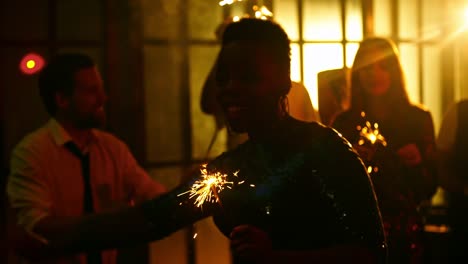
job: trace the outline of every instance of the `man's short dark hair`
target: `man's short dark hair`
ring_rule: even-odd
[[[39,75],[39,79],[38,83],[40,96],[47,111],[51,116],[55,116],[57,110],[57,106],[55,100],[56,93],[61,93],[65,95],[71,96],[74,90],[75,84],[75,73],[82,69],[89,68],[95,66],[93,59],[87,55],[79,53],[60,53],[62,54],[57,54],[51,58]]]

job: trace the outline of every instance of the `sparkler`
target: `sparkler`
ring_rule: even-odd
[[[372,146],[378,143],[385,147],[387,144],[386,140],[383,135],[381,135],[378,127],[378,123],[374,123],[373,125],[368,121],[366,121],[366,126],[362,127],[361,126],[357,126],[357,128],[360,132],[360,138],[358,142],[359,145],[363,145],[367,142],[370,142]],[[360,114],[364,117],[365,117],[365,113],[364,112]]]
[[[361,146],[365,145],[366,143],[370,143],[372,152],[371,156],[366,159],[371,162],[379,145],[386,147],[387,143],[385,137],[380,133],[378,123],[374,123],[373,125],[368,121],[366,121],[364,128],[359,125],[356,127],[360,134],[360,137],[358,141],[358,145]],[[369,174],[373,172],[376,173],[379,171],[379,167],[370,165],[366,168]],[[361,112],[361,116],[365,119],[365,112]]]
[[[220,172],[208,172],[205,164],[203,164],[200,169],[201,175],[201,179],[196,180],[193,184],[190,190],[179,194],[178,196],[189,194],[189,199],[195,199],[194,203],[197,207],[201,207],[205,202],[209,202],[213,203],[217,202],[222,208],[222,203],[219,197],[219,193],[226,188],[232,188],[235,182],[227,181],[228,175]],[[238,170],[233,175],[237,177]]]

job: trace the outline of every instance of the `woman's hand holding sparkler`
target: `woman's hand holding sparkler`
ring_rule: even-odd
[[[230,234],[231,244],[231,248],[234,255],[237,259],[245,261],[249,263],[272,263],[272,242],[267,232],[257,227],[250,225],[241,225],[234,228]]]
[[[376,153],[379,148],[388,146],[385,137],[380,133],[378,123],[371,124],[369,121],[365,121],[365,126],[357,126],[356,128],[359,132],[360,137],[357,143],[352,146],[358,153],[363,160],[369,162],[373,160]],[[366,115],[362,113],[363,117]]]
[[[363,161],[368,162],[373,160],[376,150],[375,148],[372,148],[365,145],[353,144],[353,147],[357,152]]]
[[[420,152],[417,146],[413,143],[404,146],[397,150],[397,153],[403,163],[408,166],[415,166],[419,165],[422,161],[422,157]]]

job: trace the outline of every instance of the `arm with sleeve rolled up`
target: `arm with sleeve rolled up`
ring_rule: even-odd
[[[8,194],[11,205],[17,213],[19,228],[24,232],[18,232],[18,236],[11,239],[17,252],[27,258],[40,260],[90,251],[121,247],[160,239],[186,226],[212,214],[215,207],[206,206],[202,209],[196,206],[184,196],[178,195],[191,189],[191,182],[182,185],[172,191],[152,200],[145,201],[136,206],[115,211],[76,217],[65,217],[55,216],[49,212],[52,205],[46,183],[41,180],[41,167],[34,153],[29,152],[26,157],[13,154],[11,163],[15,165],[9,178],[8,185]],[[198,178],[195,174],[194,179]]]
[[[151,178],[147,172],[138,164],[134,157],[131,153],[126,144],[122,143],[123,147],[121,148],[122,152],[120,154],[124,180],[127,190],[129,190],[129,197],[137,204],[149,199],[157,197],[168,191],[165,186],[159,182]]]

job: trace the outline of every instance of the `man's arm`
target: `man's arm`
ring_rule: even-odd
[[[11,238],[14,248],[24,257],[40,260],[95,250],[101,250],[133,245],[163,238],[168,235],[213,213],[206,206],[204,211],[193,205],[193,201],[189,201],[185,196],[179,196],[191,188],[191,181],[153,200],[149,200],[133,207],[125,208],[117,211],[74,217],[62,217],[53,215],[52,204],[46,182],[41,177],[40,155],[35,155],[34,151],[15,151],[12,156],[12,173],[9,178],[7,190],[11,205],[15,211],[18,218],[16,236]]]
[[[11,160],[11,171],[7,184],[7,193],[13,218],[16,220],[13,229],[9,238],[12,245],[21,255],[32,258],[49,258],[57,256],[86,251],[90,249],[115,247],[129,243],[135,243],[149,239],[149,230],[148,223],[141,212],[141,208],[132,208],[122,211],[105,214],[80,217],[61,217],[53,215],[53,203],[51,197],[50,186],[44,177],[45,173],[43,155],[35,148],[35,144],[19,144],[12,153]]]
[[[119,152],[121,158],[120,163],[122,166],[124,181],[126,185],[126,188],[130,191],[129,196],[137,203],[159,196],[167,191],[166,187],[158,181],[152,179],[146,171],[139,165],[130,151],[127,146],[127,145],[120,141],[120,154]]]
[[[79,217],[60,217],[48,216],[42,219],[36,224],[31,232],[22,232],[15,242],[15,248],[22,255],[28,258],[41,260],[74,254],[94,250],[99,250],[122,247],[150,241],[158,238],[154,238],[151,227],[149,223],[142,212],[141,208],[128,208],[123,210],[101,214],[97,214]]]

